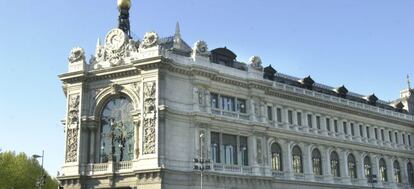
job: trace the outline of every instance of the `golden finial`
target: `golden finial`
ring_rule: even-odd
[[[119,0],[117,1],[118,7],[118,9],[123,10],[129,10],[131,6],[131,0]]]

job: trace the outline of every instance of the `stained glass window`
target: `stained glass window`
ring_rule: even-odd
[[[100,162],[108,162],[113,156],[115,161],[127,161],[133,159],[134,149],[134,127],[132,119],[132,114],[133,106],[130,100],[125,97],[119,97],[111,100],[105,105],[101,114],[100,137]]]

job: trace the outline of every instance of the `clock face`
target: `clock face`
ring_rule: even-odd
[[[113,50],[117,50],[121,48],[125,43],[127,38],[126,39],[126,35],[122,30],[118,29],[113,29],[108,33],[106,37],[105,46],[109,49]]]

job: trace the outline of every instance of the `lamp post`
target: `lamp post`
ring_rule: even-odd
[[[200,172],[200,189],[203,189],[203,174],[204,170],[208,170],[210,169],[210,165],[208,165],[210,163],[210,159],[204,160],[203,153],[204,137],[204,133],[203,133],[199,135],[201,143],[200,146],[200,158],[194,158],[193,161],[195,164],[193,167],[194,170],[199,170]],[[206,163],[207,165],[205,165]]]
[[[43,166],[44,160],[44,150],[42,150],[42,154],[41,156],[39,155],[34,154],[32,157],[35,159],[40,158],[42,158],[41,167],[41,176],[36,183],[36,187],[37,186],[40,188],[38,189],[42,189],[42,187],[45,183],[45,178]]]

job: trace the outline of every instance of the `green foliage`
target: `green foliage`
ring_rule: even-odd
[[[27,157],[27,155],[23,153],[16,154],[15,152],[2,152],[0,155],[0,189],[37,189],[36,184],[42,173],[42,169],[40,164],[36,159]],[[58,185],[57,180],[50,177],[44,169],[44,175],[46,175],[46,181],[42,188],[43,189],[56,189]]]

